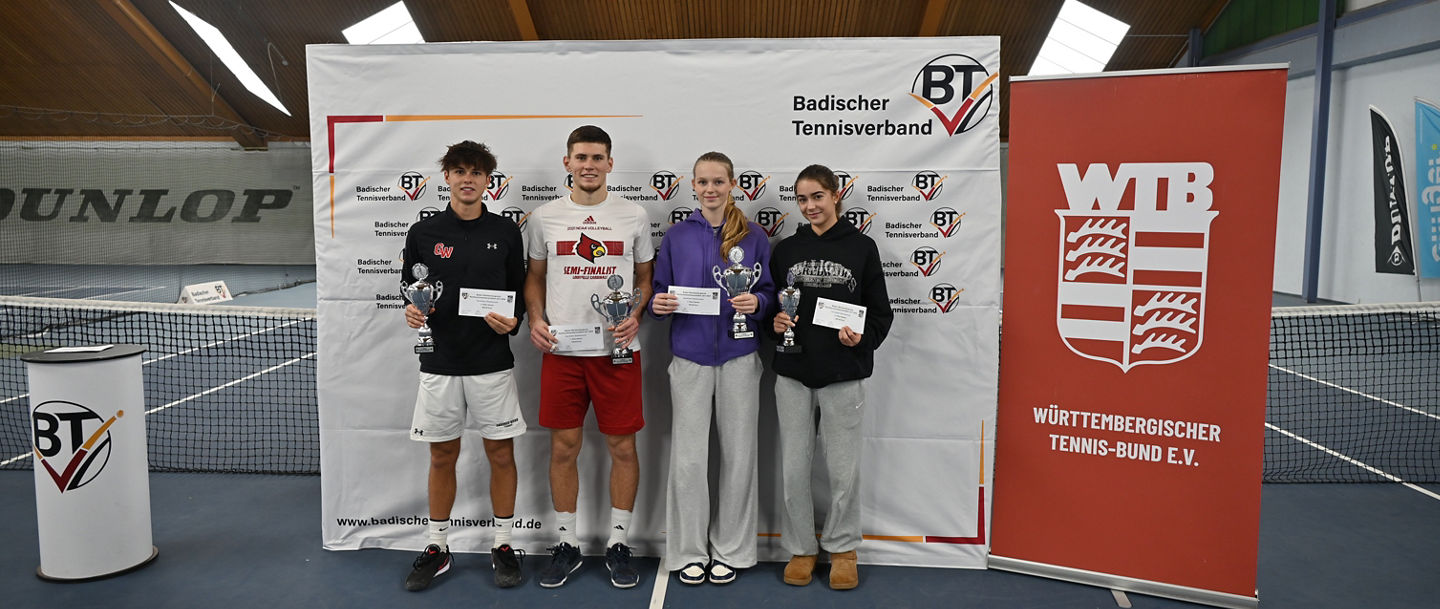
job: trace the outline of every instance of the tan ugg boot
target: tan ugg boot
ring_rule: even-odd
[[[856,552],[852,551],[831,554],[830,587],[836,590],[848,590],[857,587],[858,583],[857,556]]]
[[[787,585],[804,586],[810,584],[817,557],[816,555],[794,555],[787,565],[784,572],[784,580]]]

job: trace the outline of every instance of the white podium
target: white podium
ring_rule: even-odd
[[[119,574],[146,565],[159,553],[152,543],[147,449],[141,368],[142,345],[112,345],[107,348],[83,347],[29,353],[20,357],[26,363],[30,394],[30,412],[40,558],[37,574],[43,579],[68,581],[85,580]]]

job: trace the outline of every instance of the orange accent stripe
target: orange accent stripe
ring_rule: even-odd
[[[921,96],[917,95],[913,93],[910,93],[911,96],[922,103],[928,108],[933,108],[935,107],[933,103]]]
[[[777,533],[758,533],[757,535],[758,537],[777,538],[781,537],[781,534]],[[38,453],[38,448],[37,451]]]
[[[557,119],[562,118],[566,119],[585,118],[632,118],[643,117],[643,115],[385,115],[385,121],[434,121],[457,120],[495,120],[518,119]]]
[[[898,536],[876,535],[862,535],[862,539],[877,541],[890,541],[912,543],[924,543],[924,536]]]
[[[972,99],[976,99],[988,88],[991,83],[995,81],[999,74],[998,73],[992,74],[975,89],[969,96]]]
[[[115,421],[123,415],[123,411],[119,411],[115,416],[113,416],[108,420],[98,429],[90,437],[82,446],[83,449],[90,450],[95,443],[108,429]]]
[[[980,462],[979,473],[979,484],[983,486],[985,483],[985,448],[985,423],[982,419],[981,424]]]

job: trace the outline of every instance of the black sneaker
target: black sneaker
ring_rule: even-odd
[[[413,562],[412,571],[406,579],[405,584],[405,589],[411,591],[417,591],[426,589],[436,577],[448,571],[452,563],[451,553],[446,549],[441,549],[438,545],[430,544],[425,549]]]
[[[568,580],[568,576],[576,571],[581,567],[583,558],[578,548],[567,543],[562,542],[549,548],[551,555],[550,563],[543,568],[539,576],[540,586],[548,588],[560,587]]]
[[[521,563],[526,553],[522,550],[515,550],[508,543],[492,550],[492,566],[495,585],[500,588],[506,588],[518,586],[522,581]]]
[[[631,551],[630,547],[618,542],[606,550],[605,559],[606,566],[609,571],[612,585],[618,588],[631,588],[638,584],[638,572],[630,565]]]

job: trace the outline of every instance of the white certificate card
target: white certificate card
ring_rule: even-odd
[[[705,315],[714,316],[719,315],[720,307],[720,288],[700,288],[677,286],[671,286],[668,292],[677,296],[678,306],[676,313],[695,315]]]
[[[866,311],[866,307],[858,305],[836,301],[824,298],[817,298],[814,312],[810,323],[816,325],[836,329],[840,329],[847,326],[853,331],[863,334]]]
[[[482,317],[493,311],[505,317],[515,317],[515,305],[516,293],[512,291],[503,291],[467,288],[460,288],[459,315],[463,316]]]
[[[550,331],[559,341],[553,352],[562,354],[576,352],[591,352],[605,349],[603,327],[599,324],[577,324],[573,325],[555,325],[549,326]]]

